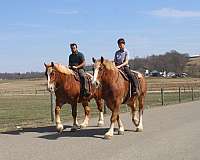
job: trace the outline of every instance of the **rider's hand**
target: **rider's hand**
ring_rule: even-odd
[[[122,67],[120,65],[116,67],[119,69]]]
[[[73,66],[72,67],[73,69],[77,69],[79,67]]]

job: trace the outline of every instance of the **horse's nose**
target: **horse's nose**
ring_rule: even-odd
[[[97,81],[92,81],[93,86],[98,87],[99,86],[99,82]]]
[[[47,89],[49,92],[53,92],[54,91],[54,87],[50,85],[50,86],[47,87]]]
[[[96,81],[95,84],[97,86],[100,84]]]

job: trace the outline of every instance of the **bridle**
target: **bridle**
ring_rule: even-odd
[[[48,78],[51,78],[51,75],[54,71],[55,76],[54,74],[55,78],[52,83],[54,83],[54,92],[58,90],[61,86],[57,87],[56,86],[56,81],[55,83],[56,77],[58,75],[59,76],[61,76],[55,73],[57,73],[57,70],[52,67],[50,74],[49,72],[49,77],[47,73],[48,71],[47,72],[48,68],[45,73],[45,74],[47,78],[48,81]]]
[[[103,80],[102,79],[102,78],[105,72],[105,66],[102,64],[99,65],[101,66],[97,69],[99,70],[98,73],[98,77],[101,77],[99,79]],[[117,70],[118,74],[117,72],[117,77],[115,81],[116,82],[112,82],[115,83],[119,80],[120,74],[120,72],[118,68]],[[93,76],[94,76],[95,68],[94,67],[92,68],[93,72]],[[102,85],[100,81],[98,79],[99,83],[99,87],[101,87],[101,85]],[[99,74],[99,71],[101,71],[101,74]]]

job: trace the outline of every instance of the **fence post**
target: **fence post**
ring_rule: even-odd
[[[192,102],[194,99],[194,94],[193,87],[191,88],[192,90]]]
[[[179,86],[179,103],[181,103],[181,88]]]
[[[200,87],[199,89],[199,100],[200,98]]]
[[[107,114],[107,108],[105,102],[104,103],[104,112],[102,113]]]
[[[161,89],[161,100],[163,106],[164,104],[164,92],[162,87]]]
[[[51,121],[54,122],[55,120],[55,109],[56,105],[55,98],[55,93],[50,93],[51,103]]]

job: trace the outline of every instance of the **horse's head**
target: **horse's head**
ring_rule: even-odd
[[[54,63],[52,61],[51,64],[45,64],[44,62],[44,64],[46,68],[45,74],[48,82],[47,88],[50,92],[54,92],[55,91],[55,87],[56,75],[56,71],[54,67]]]
[[[108,75],[106,73],[110,74],[108,73],[111,69],[112,70],[118,69],[114,66],[116,65],[111,61],[107,60],[105,60],[102,56],[100,60],[95,60],[97,59],[92,58],[94,65],[93,71],[94,77],[93,75],[92,83],[95,87],[99,87],[101,84],[101,83],[103,76],[104,76]]]

